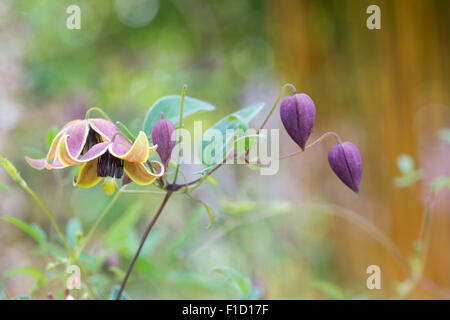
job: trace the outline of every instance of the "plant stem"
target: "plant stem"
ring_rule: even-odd
[[[187,87],[187,85],[185,84],[182,89],[181,99],[180,104],[180,116],[179,125],[181,129],[183,126],[183,116],[184,100]],[[174,178],[172,184],[175,184],[176,182],[179,170],[180,154],[180,152],[178,152],[177,163],[175,171]],[[179,144],[181,141],[181,136],[178,142]]]
[[[89,109],[88,109],[85,115],[85,118],[88,119],[90,114],[94,111],[96,111],[100,113],[104,118],[112,122],[111,118],[107,115],[105,111],[98,107],[93,107]]]
[[[92,227],[80,246],[79,247],[76,251],[75,254],[75,259],[77,259],[87,244],[90,239],[97,229],[107,214],[118,199],[122,191],[119,190],[114,196],[96,221],[93,227]]]
[[[52,225],[55,229],[61,240],[67,252],[70,256],[73,256],[73,253],[64,236],[56,222],[53,217],[49,211],[45,206],[41,200],[28,186],[24,186],[24,189],[31,195],[41,208],[44,212],[50,221]]]
[[[90,285],[86,278],[84,271],[81,265],[77,260],[72,251],[67,241],[56,222],[53,217],[49,211],[38,196],[30,189],[22,179],[23,183],[20,184],[33,198],[38,204],[44,212],[57,232],[70,258],[70,261],[75,263],[80,268],[82,279],[81,279],[85,284],[89,292],[93,299],[98,299],[93,289]]]
[[[222,161],[214,167],[208,172],[199,178],[195,179],[184,184],[178,184],[174,183],[170,184],[167,184],[166,189],[174,192],[179,190],[182,188],[196,184],[199,184],[191,188],[195,188],[204,181],[207,177],[213,173],[222,166],[223,162],[224,161]]]
[[[87,290],[88,288],[89,293],[95,301],[96,300],[98,299],[95,293],[95,292],[89,283],[86,277],[86,274],[83,267],[82,266],[76,259],[75,262],[80,269],[81,273],[81,281],[85,283]]]
[[[129,277],[139,256],[145,242],[149,234],[153,227],[163,210],[173,192],[169,191],[168,191],[165,196],[157,212],[146,229],[141,239],[140,244],[136,253],[135,254],[123,280],[121,286],[117,295],[116,300],[120,300],[121,295],[127,283]]]
[[[265,126],[272,115],[281,99],[284,97],[285,92],[288,87],[292,89],[294,95],[296,93],[296,89],[294,85],[288,83],[282,86],[280,94],[274,104],[271,110],[257,131],[258,136],[260,132]],[[244,158],[247,163],[248,163],[248,158],[247,160],[250,150],[251,149],[248,149],[245,154]]]
[[[126,126],[125,124],[124,124],[120,121],[116,121],[116,125],[122,128],[128,136],[134,140],[136,139],[136,138]]]
[[[317,139],[313,142],[305,147],[305,150],[310,148],[322,141],[322,140],[328,136],[333,135],[336,139],[339,144],[341,143],[341,140],[338,134],[334,132],[330,131],[323,134]],[[284,155],[279,157],[279,160],[287,159],[288,158],[293,157],[303,152],[305,152],[301,150],[299,150],[292,153]]]
[[[259,134],[261,129],[263,129],[266,124],[275,110],[278,104],[283,97],[287,88],[289,87],[292,89],[293,93],[296,93],[296,89],[295,86],[289,83],[288,83],[284,85],[283,86],[280,93],[280,94],[272,108],[270,112],[265,119],[260,127],[257,132],[257,134]]]

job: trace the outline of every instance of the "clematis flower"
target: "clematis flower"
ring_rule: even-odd
[[[80,164],[79,176],[74,178],[74,185],[86,188],[92,187],[103,179],[103,185],[107,194],[111,195],[118,186],[115,179],[129,178],[138,184],[144,185],[149,184],[164,173],[163,165],[156,161],[151,161],[152,167],[156,168],[156,174],[149,170],[145,164],[150,154],[157,149],[157,145],[150,147],[145,133],[141,131],[133,144],[121,135],[120,131],[112,122],[102,119],[89,119],[85,120],[74,120],[65,125],[53,140],[46,158],[40,159],[34,159],[26,157],[27,162],[32,166],[38,169],[59,169]]]

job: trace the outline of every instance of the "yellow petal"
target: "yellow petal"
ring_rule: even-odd
[[[114,142],[109,147],[109,152],[115,157],[129,162],[138,163],[142,163],[146,162],[151,149],[149,147],[148,139],[146,135],[142,130],[140,132],[134,143],[131,148],[127,145],[122,143],[118,143]]]
[[[84,188],[88,188],[93,186],[97,184],[102,178],[97,176],[97,167],[98,159],[95,159],[90,161],[83,164],[80,168],[78,178],[74,178],[74,184],[75,186],[79,186]]]
[[[156,169],[156,173],[153,173],[148,170],[144,164],[125,161],[124,165],[124,169],[125,173],[129,176],[131,180],[140,185],[146,185],[152,183],[157,178],[164,174],[164,168],[162,164],[156,161],[151,161],[152,166]]]

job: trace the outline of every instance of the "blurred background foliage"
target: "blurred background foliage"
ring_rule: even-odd
[[[448,298],[450,285],[450,200],[448,188],[435,196],[423,284],[404,290],[408,277],[390,253],[353,219],[343,219],[339,212],[348,210],[376,226],[392,240],[406,260],[415,255],[414,244],[419,239],[421,224],[432,181],[450,174],[449,123],[449,2],[421,0],[372,1],[333,0],[329,1],[269,0],[212,1],[186,0],[45,1],[3,0],[0,4],[0,153],[15,163],[25,180],[44,199],[73,244],[90,228],[109,200],[100,186],[88,190],[71,188],[72,171],[38,172],[27,166],[22,156],[46,152],[46,134],[74,118],[81,118],[89,107],[99,106],[137,132],[149,107],[161,96],[179,93],[184,82],[189,85],[188,95],[214,103],[218,110],[188,118],[188,130],[194,119],[202,119],[205,129],[236,109],[258,102],[266,102],[266,109],[253,121],[257,127],[287,81],[293,83],[299,91],[308,93],[316,102],[317,118],[313,138],[330,129],[359,146],[363,159],[363,179],[359,196],[346,189],[330,170],[326,158],[330,140],[293,159],[283,161],[277,176],[263,176],[244,167],[226,166],[214,175],[217,185],[206,182],[194,195],[211,205],[216,216],[216,225],[207,230],[208,219],[203,209],[187,198],[179,197],[172,199],[151,235],[126,290],[131,297],[148,299],[185,298]],[[1,171],[0,216],[12,216],[29,224],[36,231],[34,240],[8,221],[0,220],[0,295],[9,298],[32,293],[34,298],[46,298],[49,291],[61,299],[66,275],[42,243],[59,243],[54,231],[36,204]],[[89,268],[89,278],[100,297],[107,298],[119,282],[137,247],[139,237],[161,201],[161,195],[126,195],[122,195],[81,257]],[[366,289],[366,267],[375,264],[382,269],[382,290]],[[373,3],[381,7],[382,30],[366,29],[366,8]],[[82,30],[66,29],[67,7],[76,2],[82,11]],[[281,154],[296,150],[296,146],[281,129]],[[282,128],[280,118],[275,113],[267,127]],[[61,250],[60,245],[52,246],[51,252]]]

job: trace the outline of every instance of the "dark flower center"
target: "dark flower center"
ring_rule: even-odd
[[[124,170],[123,169],[124,165],[124,161],[113,156],[107,151],[103,155],[99,157],[97,165],[97,175],[100,177],[111,177],[120,179],[123,175]],[[100,135],[94,130],[90,127],[84,148],[82,154],[84,154],[91,148],[96,144],[101,143],[102,139]]]
[[[123,175],[123,173],[124,161],[113,156],[107,151],[98,159],[97,170],[97,175],[100,177],[114,177],[120,179]]]
[[[96,131],[91,128],[89,128],[89,130],[87,138],[83,149],[82,154],[85,154],[90,148],[96,144],[101,143],[102,141],[101,137]]]

